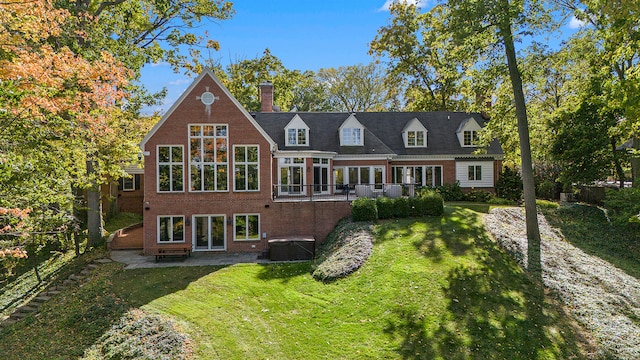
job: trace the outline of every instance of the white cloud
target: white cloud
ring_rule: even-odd
[[[165,66],[169,66],[169,63],[167,62],[160,62],[158,63],[151,63],[151,67]]]
[[[578,29],[583,27],[587,25],[586,24],[585,21],[580,20],[573,16],[569,22],[568,26],[572,29]]]
[[[168,83],[169,85],[174,86],[186,84],[190,83],[193,80],[188,78],[187,78],[183,78],[181,79],[175,80]]]
[[[389,8],[392,3],[397,2],[403,2],[416,5],[416,6],[420,8],[424,8],[426,7],[429,0],[386,0],[384,4],[379,10],[380,11],[389,11]]]

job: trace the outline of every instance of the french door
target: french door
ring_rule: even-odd
[[[193,251],[226,250],[225,215],[195,215],[193,218],[194,227],[193,236]]]

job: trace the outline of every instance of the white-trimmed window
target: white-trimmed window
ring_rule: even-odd
[[[184,190],[183,181],[183,145],[162,145],[157,147],[157,192],[181,192]]]
[[[425,132],[423,131],[407,131],[407,147],[424,147],[425,145]]]
[[[466,146],[475,146],[478,140],[478,135],[477,131],[473,130],[465,130],[463,133],[463,145]]]
[[[158,216],[158,234],[157,243],[174,243],[178,242],[180,243],[184,242],[184,216],[169,215],[167,216]]]
[[[228,191],[228,144],[227,125],[223,124],[191,124],[189,127],[189,155],[190,191],[194,192],[209,191]]]
[[[134,175],[130,177],[123,177],[122,180],[122,190],[125,191],[135,191],[136,187],[135,180],[135,175]]]
[[[362,145],[362,141],[361,128],[342,128],[342,146],[358,146]]]
[[[396,184],[412,184],[424,186],[437,187],[442,185],[442,166],[436,165],[430,165],[426,166],[392,166],[392,182]]]
[[[253,241],[260,240],[260,214],[234,214],[234,241]]]
[[[287,146],[307,146],[308,142],[307,129],[303,128],[288,128],[287,131]]]
[[[468,180],[473,181],[481,181],[482,179],[482,166],[478,165],[469,165],[468,168]]]
[[[257,145],[236,145],[234,148],[234,191],[259,191],[259,151]]]

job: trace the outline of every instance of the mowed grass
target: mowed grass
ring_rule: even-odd
[[[326,284],[314,280],[310,274],[311,263],[268,264],[242,264],[225,267],[181,267],[124,271],[115,266],[108,266],[73,296],[62,296],[51,304],[55,309],[1,331],[0,357],[10,359],[40,359],[71,358],[80,354],[130,307],[137,307],[173,318],[194,340],[194,358],[205,359],[571,359],[584,359],[583,342],[573,323],[541,289],[530,282],[527,276],[485,235],[479,214],[467,209],[448,206],[443,218],[427,218],[386,221],[376,225],[374,252],[365,265],[347,278]],[[63,336],[70,320],[75,320],[82,329],[91,329],[90,336],[74,329],[69,341],[55,339]],[[74,305],[74,297],[84,299],[87,291],[108,300],[82,306]],[[1,347],[24,340],[29,341],[4,353]],[[47,343],[65,342],[52,351]]]

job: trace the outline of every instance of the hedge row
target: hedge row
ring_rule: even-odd
[[[359,198],[353,201],[352,206],[352,217],[354,221],[374,221],[378,219],[399,218],[427,216],[441,216],[444,211],[444,204],[443,197],[435,191],[425,189],[418,193],[416,197],[401,197],[393,199],[386,197],[380,197],[376,199],[363,198]]]

